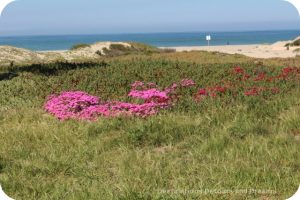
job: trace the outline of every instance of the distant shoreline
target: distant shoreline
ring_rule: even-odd
[[[139,43],[113,42],[99,42],[75,49],[69,50],[60,50],[38,51],[33,51],[26,49],[18,48],[10,46],[0,46],[0,63],[8,65],[12,63],[34,63],[47,62],[60,60],[68,61],[89,60],[98,59],[103,56],[122,55],[127,55],[129,51],[132,54],[138,54],[142,52],[164,53],[165,52],[171,53],[178,52],[198,51],[217,52],[228,54],[239,54],[254,58],[291,58],[300,55],[300,46],[298,45],[300,38],[294,40],[284,41],[280,41],[273,44],[262,44],[240,45],[231,45],[209,46],[186,46],[164,47],[159,47],[166,50],[160,50],[150,46]],[[287,48],[286,44],[289,44],[295,45]]]
[[[290,47],[289,50],[285,47],[286,42],[287,43],[291,41],[280,41],[273,44],[261,44],[239,45],[224,45],[202,46],[186,46],[164,47],[158,47],[156,48],[165,49],[173,49],[177,52],[201,51],[213,52],[217,52],[229,54],[239,54],[255,58],[276,58],[274,57],[283,58],[289,58],[294,57],[298,55],[300,55],[300,51],[296,52],[295,50],[300,48],[300,47]],[[64,53],[68,51],[69,50],[53,50],[51,51],[37,51],[35,52],[46,53]]]
[[[284,45],[290,41],[280,41],[273,44],[263,44],[241,45],[230,45],[208,46],[188,46],[166,47],[159,47],[162,48],[169,48],[174,49],[178,52],[191,51],[200,51],[217,52],[231,54],[241,54],[249,57],[258,58],[276,58],[274,57],[283,58],[287,58],[294,57],[298,55],[300,55],[300,47],[290,47],[288,50],[286,46]]]
[[[104,42],[108,41],[115,42],[138,42],[158,47],[166,47],[207,46],[206,35],[211,35],[211,45],[242,45],[265,44],[272,44],[278,41],[284,41],[293,39],[300,36],[300,30],[283,30],[281,31],[268,31],[226,32],[198,32],[164,33],[127,34],[116,34],[82,35],[69,35],[35,36],[2,37],[0,37],[0,45],[6,45],[28,49],[34,51],[46,51],[65,50],[69,50],[72,46],[80,43],[93,44],[97,42]]]

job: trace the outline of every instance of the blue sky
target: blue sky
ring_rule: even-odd
[[[295,8],[288,3],[281,0],[18,0],[7,7],[0,18],[0,35],[36,35],[69,34],[126,33],[167,32],[206,31],[259,30],[300,29],[300,18]]]

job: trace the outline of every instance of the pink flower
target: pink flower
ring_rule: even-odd
[[[266,76],[265,72],[262,72],[258,74],[254,79],[254,81],[260,81],[264,80]]]
[[[217,97],[217,94],[213,92],[213,93],[210,94],[210,96],[214,98]]]
[[[157,89],[151,89],[147,90],[141,90],[143,91],[136,90],[132,90],[128,95],[128,96],[139,99],[142,99],[146,101],[158,100],[159,101],[164,101],[168,100],[168,97],[166,92],[160,91]]]
[[[175,83],[172,84],[172,85],[166,88],[165,88],[164,92],[167,94],[172,93],[170,92],[175,92],[175,91],[178,87],[179,86]]]
[[[203,96],[207,96],[208,94],[206,90],[207,89],[199,89],[198,92],[198,94]]]
[[[151,88],[157,88],[157,85],[155,83],[151,82],[147,83],[147,86]]]
[[[271,88],[272,95],[273,94],[278,94],[280,91],[280,89],[278,88]]]
[[[142,90],[132,90],[128,95],[128,96],[139,99],[145,101],[139,104],[113,101],[109,102],[100,102],[100,98],[93,96],[87,94],[87,93],[79,91],[63,92],[57,95],[50,95],[47,99],[47,101],[44,106],[45,110],[56,117],[61,120],[73,119],[96,120],[100,116],[107,117],[130,116],[146,117],[155,114],[159,112],[159,110],[168,108],[171,102],[166,92],[153,88],[154,89]],[[131,87],[144,87],[144,83],[139,82],[135,82]],[[154,86],[151,82],[148,86]]]
[[[191,87],[196,85],[194,81],[190,79],[183,79],[182,81],[181,79],[180,85],[183,87]]]
[[[140,81],[135,81],[135,82],[131,84],[131,88],[134,89],[140,88],[144,87],[144,83]]]
[[[244,73],[244,69],[239,66],[238,66],[234,68],[234,73],[237,74],[243,74]]]
[[[80,118],[81,114],[81,112],[90,107],[90,106],[94,106],[99,104],[99,98],[94,96],[89,95],[83,92],[77,91],[71,92],[73,91],[69,92],[63,92],[59,95],[49,95],[48,100],[44,106],[45,110],[54,115],[59,119],[63,120],[66,119],[76,118]]]
[[[257,87],[253,87],[244,92],[244,95],[247,96],[258,96],[262,90],[262,89]]]
[[[214,91],[221,93],[222,93],[226,92],[226,88],[221,86],[215,86]]]

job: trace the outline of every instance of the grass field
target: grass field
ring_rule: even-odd
[[[0,182],[6,193],[15,199],[35,199],[39,200],[54,199],[60,200],[107,199],[276,199],[285,199],[291,196],[298,188],[300,181],[300,78],[299,74],[272,82],[259,81],[242,83],[233,78],[232,71],[234,67],[240,66],[254,76],[256,72],[263,71],[270,76],[274,76],[287,66],[300,67],[300,58],[258,60],[243,56],[201,52],[159,53],[147,55],[132,55],[104,58],[94,63],[73,64],[61,63],[42,65],[22,66],[0,69]],[[130,84],[136,80],[155,83],[161,87],[165,87],[184,78],[194,79],[198,87],[186,91],[176,105],[153,116],[146,118],[100,118],[96,121],[78,121],[74,120],[60,121],[44,111],[43,106],[48,95],[65,91],[81,90],[106,100],[119,99],[126,99]],[[197,88],[210,87],[225,80],[232,83],[237,93],[227,93],[217,97],[196,101],[192,98]],[[256,96],[245,96],[239,88],[253,86],[254,83],[262,87],[273,87],[280,88],[280,92],[273,94],[268,93]]]

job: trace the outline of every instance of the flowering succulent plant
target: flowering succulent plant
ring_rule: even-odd
[[[48,100],[44,106],[45,110],[54,115],[59,119],[64,120],[64,119],[75,118],[82,118],[81,114],[88,108],[99,104],[100,99],[98,97],[89,95],[87,93],[79,91],[71,91],[67,92],[63,92],[59,95],[49,95]]]
[[[104,117],[115,117],[124,116],[147,117],[156,114],[161,110],[176,104],[178,99],[182,97],[185,93],[180,93],[186,88],[193,87],[197,84],[191,79],[183,79],[178,83],[174,83],[162,90],[154,83],[145,83],[140,81],[136,81],[132,84],[128,97],[132,98],[134,103],[130,102],[111,101],[103,102],[99,97],[93,96],[81,91],[73,91],[63,92],[59,94],[49,96],[44,106],[45,110],[60,120],[75,119],[94,120],[101,116]],[[249,73],[244,69],[239,66],[234,68],[233,69],[233,75],[235,82],[228,81],[223,81],[222,84],[213,85],[209,87],[204,87],[199,89],[194,96],[194,100],[198,102],[210,97],[215,98],[221,98],[225,95],[233,95],[240,94],[246,97],[255,96],[259,96],[265,92],[270,92],[266,94],[277,94],[281,92],[280,88],[274,87],[267,87],[266,84],[277,80],[288,80],[291,76],[300,76],[300,69],[291,67],[283,68],[277,76],[267,76],[267,73],[254,71]]]
[[[153,83],[146,84],[138,81],[131,85],[132,89],[127,96],[137,99],[143,100],[143,103],[140,104],[124,102],[113,101],[109,102],[101,102],[99,97],[93,96],[81,91],[75,91],[63,92],[57,95],[50,95],[47,100],[44,106],[45,110],[56,117],[61,120],[72,119],[78,119],[95,120],[99,116],[109,117],[124,116],[133,116],[146,117],[157,113],[161,109],[167,108],[170,104],[168,94],[164,91],[160,91],[158,88],[146,89],[143,90],[146,86],[151,87],[157,86]]]
[[[163,102],[169,99],[166,92],[158,90],[159,89],[150,89],[148,90],[131,90],[128,96],[139,99],[143,99],[144,101],[149,102],[156,101]]]
[[[181,79],[180,85],[183,87],[191,87],[196,85],[194,81],[190,79],[183,79],[182,81]]]

